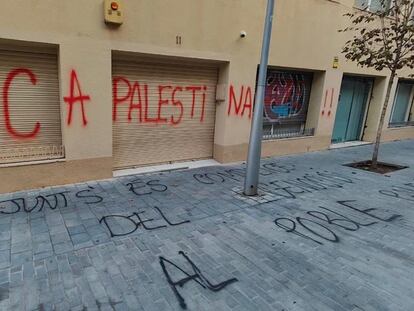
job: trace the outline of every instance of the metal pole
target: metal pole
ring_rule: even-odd
[[[248,152],[246,175],[244,189],[244,195],[251,196],[257,195],[258,191],[259,175],[261,152],[261,147],[263,132],[263,110],[266,80],[270,43],[272,28],[274,5],[275,0],[268,0],[266,14],[261,56],[261,60],[259,68],[259,72],[258,81],[255,99],[255,106],[251,130]]]

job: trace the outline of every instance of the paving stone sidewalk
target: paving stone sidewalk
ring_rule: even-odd
[[[245,165],[219,166],[174,172],[131,176],[107,180],[0,195],[0,310],[184,310],[281,310],[347,311],[414,310],[414,141],[386,143],[381,149],[381,160],[410,167],[384,176],[343,166],[349,162],[369,159],[372,145],[262,160],[260,196],[246,199],[241,193]]]

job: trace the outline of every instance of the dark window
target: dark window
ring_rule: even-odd
[[[394,127],[397,126],[401,126],[414,125],[412,118],[412,114],[414,91],[414,81],[400,81],[398,84],[391,115],[390,122],[390,126]]]
[[[358,8],[372,12],[376,13],[383,12],[388,9],[389,9],[391,2],[391,0],[356,0],[354,5]]]

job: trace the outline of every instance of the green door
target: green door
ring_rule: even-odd
[[[357,77],[344,77],[342,82],[339,101],[335,121],[332,139],[332,143],[336,143],[359,140],[362,132],[364,119],[368,97],[372,83],[371,80]]]

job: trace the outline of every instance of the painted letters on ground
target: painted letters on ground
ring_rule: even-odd
[[[187,309],[187,306],[185,300],[178,291],[178,287],[182,288],[185,284],[191,281],[195,282],[203,288],[211,291],[216,292],[220,291],[229,285],[239,280],[236,278],[232,278],[217,284],[212,284],[199,268],[183,251],[179,251],[179,254],[182,255],[189,265],[191,266],[192,272],[188,272],[173,262],[161,256],[159,258],[160,264],[167,280],[175,295],[178,300],[180,305],[183,309]],[[172,281],[171,270],[174,269],[182,275],[184,273],[185,277],[176,281]],[[171,267],[168,270],[167,267]]]
[[[33,200],[29,200],[23,197],[0,201],[0,214],[14,214],[20,212],[32,213],[33,212],[39,212],[46,208],[53,210],[68,207],[68,196],[72,193],[69,191],[56,192],[56,193],[40,195],[36,196]],[[90,188],[79,191],[74,194],[77,199],[86,204],[95,204],[99,203],[103,201],[102,197],[93,193],[94,187],[88,187]]]
[[[208,185],[219,184],[224,183],[230,181],[242,181],[245,175],[245,168],[235,168],[233,169],[219,169],[215,171],[210,173],[199,174],[194,174],[193,177],[199,183]],[[273,174],[282,173],[289,173],[295,170],[295,165],[283,165],[273,162],[269,163],[266,163],[261,166],[260,173],[261,176],[269,176]]]
[[[156,206],[152,208],[162,217],[158,219],[150,218],[145,218],[141,216],[146,212],[144,211],[135,212],[128,216],[120,215],[110,215],[102,217],[99,221],[100,223],[105,225],[109,232],[111,237],[124,236],[129,235],[136,232],[141,225],[144,230],[150,231],[158,229],[165,228],[168,226],[177,226],[191,222],[188,220],[177,222],[173,222],[167,218],[165,214],[161,210],[161,209]],[[160,224],[150,225],[151,222],[157,222]]]
[[[357,202],[351,199],[346,201],[337,201],[341,208],[341,212],[325,207],[319,206],[317,210],[311,210],[306,212],[306,216],[293,218],[284,217],[276,218],[274,222],[276,226],[288,232],[322,245],[322,240],[336,243],[340,240],[335,230],[339,228],[348,231],[357,231],[363,227],[371,226],[381,222],[391,222],[403,216],[395,214],[385,217],[379,216],[376,208],[370,208],[362,209],[357,207]],[[364,221],[353,216],[353,217],[347,215],[348,211],[358,214],[359,218],[363,217]]]
[[[402,199],[402,200],[414,202],[414,183],[412,182],[410,183],[406,183],[402,185],[394,185],[389,188],[390,189],[385,189],[379,190],[379,193],[385,196],[386,196],[398,199]]]
[[[324,170],[325,171],[312,171],[312,173],[307,173],[300,177],[289,179],[278,179],[260,183],[259,188],[262,193],[271,194],[274,199],[270,201],[276,201],[284,199],[296,199],[300,194],[311,193],[334,188],[342,188],[347,184],[354,184],[354,178],[343,174]],[[210,173],[198,174],[194,174],[193,177],[196,181],[204,185],[219,185],[228,182],[236,181],[241,182],[245,175],[245,168],[241,169],[219,169]],[[278,165],[274,163],[268,163],[261,166],[260,176],[270,176],[279,173],[288,173],[295,170],[295,166],[290,166]]]

